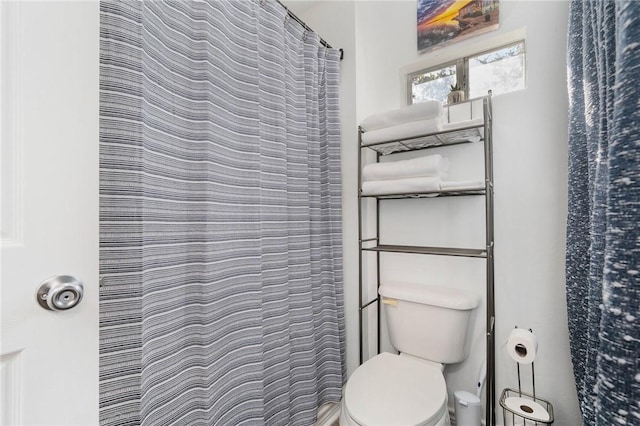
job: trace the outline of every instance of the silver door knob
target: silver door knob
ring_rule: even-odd
[[[40,286],[37,292],[37,300],[41,307],[48,310],[57,311],[67,310],[72,308],[79,304],[83,296],[83,285],[77,278],[69,275],[58,275],[45,280]]]

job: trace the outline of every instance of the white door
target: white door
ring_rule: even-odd
[[[93,425],[98,423],[98,182],[99,10],[97,2],[9,2],[2,0],[0,4],[1,140],[1,302],[1,335],[0,423],[4,425]],[[42,281],[54,275],[73,275],[84,283],[84,298],[75,308],[59,312],[48,311],[36,304],[36,290]]]

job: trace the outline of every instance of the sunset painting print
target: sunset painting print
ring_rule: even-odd
[[[471,36],[497,29],[499,22],[499,0],[417,0],[417,39],[419,51],[430,50],[435,47],[441,47],[451,43],[463,40]]]

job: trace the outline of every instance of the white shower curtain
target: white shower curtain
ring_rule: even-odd
[[[101,247],[100,332],[100,412],[102,425],[234,425],[239,424],[312,425],[319,404],[340,400],[345,374],[341,214],[340,137],[338,115],[338,51],[320,46],[319,37],[288,18],[285,9],[273,0],[129,2],[101,1],[100,200]]]

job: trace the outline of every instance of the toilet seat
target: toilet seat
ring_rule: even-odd
[[[344,406],[349,417],[361,425],[425,426],[437,423],[447,412],[447,395],[444,377],[438,368],[420,361],[387,353],[382,353],[372,358],[356,369],[346,385],[344,399]]]

